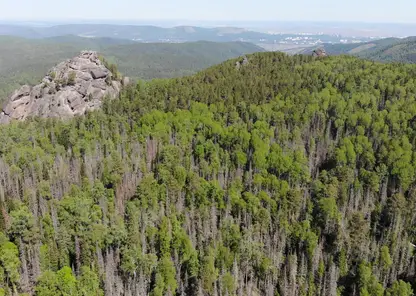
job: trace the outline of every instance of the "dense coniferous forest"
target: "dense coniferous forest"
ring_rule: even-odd
[[[277,296],[314,295],[411,296],[415,285],[416,153],[416,66],[381,64],[346,56],[317,59],[307,56],[289,56],[278,53],[249,54],[247,62],[231,60],[189,77],[138,83],[125,89],[118,100],[107,101],[102,109],[69,121],[35,119],[0,127],[0,295],[222,295],[264,295]]]

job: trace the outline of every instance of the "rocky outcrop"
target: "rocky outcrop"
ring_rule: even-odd
[[[68,118],[83,114],[87,111],[96,109],[100,107],[103,99],[107,96],[114,99],[120,91],[122,85],[120,81],[114,79],[111,71],[106,68],[99,58],[97,53],[92,51],[83,51],[79,56],[61,63],[51,69],[41,83],[33,87],[25,85],[13,93],[0,112],[0,123],[7,123],[13,120],[24,120],[29,117],[39,117],[48,118],[52,117],[61,118]]]
[[[327,54],[324,48],[317,48],[319,49],[315,49],[312,53],[312,56],[315,57],[326,57],[327,55]]]
[[[236,64],[236,68],[239,69],[240,69],[241,66],[244,66],[248,64],[249,62],[247,57],[245,55],[242,59],[242,60],[237,61]]]

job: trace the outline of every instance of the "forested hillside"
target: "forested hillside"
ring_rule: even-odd
[[[411,37],[409,38],[397,40],[391,44],[388,44],[384,46],[380,46],[371,51],[364,51],[360,56],[365,58],[369,58],[377,61],[390,62],[416,63],[416,37]]]
[[[201,42],[177,44],[151,44],[137,43],[127,40],[104,38],[83,38],[75,36],[63,36],[42,40],[31,40],[13,37],[0,36],[0,103],[14,90],[25,84],[34,85],[40,81],[51,67],[64,60],[71,58],[86,49],[98,51],[109,60],[117,63],[123,74],[132,78],[148,79],[159,78],[169,78],[193,74],[198,71],[231,58],[250,53],[263,51],[263,49],[253,44],[240,42],[219,43],[209,42]]]
[[[381,64],[344,56],[315,59],[309,56],[288,56],[278,53],[249,54],[247,61],[231,60],[190,77],[142,82],[125,90],[118,100],[108,101],[102,110],[69,121],[35,120],[0,127],[0,295],[222,295],[268,295],[272,296],[319,295],[412,296],[415,278],[416,136],[416,66]]]
[[[348,54],[371,60],[382,62],[391,62],[416,63],[416,36],[403,39],[395,38],[389,38],[377,40],[365,43],[341,44],[325,44],[322,46],[329,55],[335,55]],[[303,51],[302,53],[309,54],[314,50],[310,48]]]

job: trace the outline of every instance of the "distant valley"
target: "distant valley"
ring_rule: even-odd
[[[13,90],[25,84],[32,85],[38,83],[50,68],[59,62],[77,55],[82,50],[88,49],[98,51],[110,61],[117,64],[120,72],[130,77],[139,79],[168,78],[189,75],[208,67],[226,60],[250,53],[264,51],[262,48],[250,43],[238,42],[229,42],[217,43],[205,41],[179,44],[171,44],[165,43],[149,44],[132,42],[125,40],[110,38],[84,38],[70,35],[68,36],[61,36],[44,39],[29,39],[6,36],[0,36],[0,101],[4,100]]]

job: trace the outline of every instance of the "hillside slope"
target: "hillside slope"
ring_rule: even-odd
[[[38,83],[49,69],[61,61],[75,56],[82,50],[93,50],[98,51],[111,61],[118,62],[120,71],[128,77],[146,79],[172,77],[192,74],[197,71],[221,62],[230,58],[234,58],[238,56],[264,50],[260,47],[247,43],[220,43],[202,42],[179,44],[146,44],[134,43],[130,41],[107,38],[84,38],[73,36],[64,36],[43,40],[31,40],[4,36],[0,36],[0,102],[15,89],[25,84],[33,85]]]
[[[372,41],[371,42],[354,44],[325,44],[322,46],[329,55],[334,55],[347,54],[354,55],[359,57],[382,62],[393,62],[416,63],[416,36],[403,39],[395,38],[390,38]],[[300,53],[306,54],[310,54],[314,49],[309,48]]]
[[[257,53],[247,57],[228,61],[188,77],[144,82],[124,90],[119,100],[107,101],[103,109],[66,122],[36,119],[0,127],[0,290],[10,296],[13,291],[49,295],[264,295],[269,296],[326,295],[390,295],[411,296],[415,285],[414,224],[416,217],[416,125],[416,66],[374,63],[347,56],[315,59],[309,56],[288,56],[278,53]]]
[[[411,38],[401,39],[386,45],[377,47],[370,51],[366,51],[359,53],[359,56],[379,61],[388,62],[416,63],[416,37],[409,37]]]

